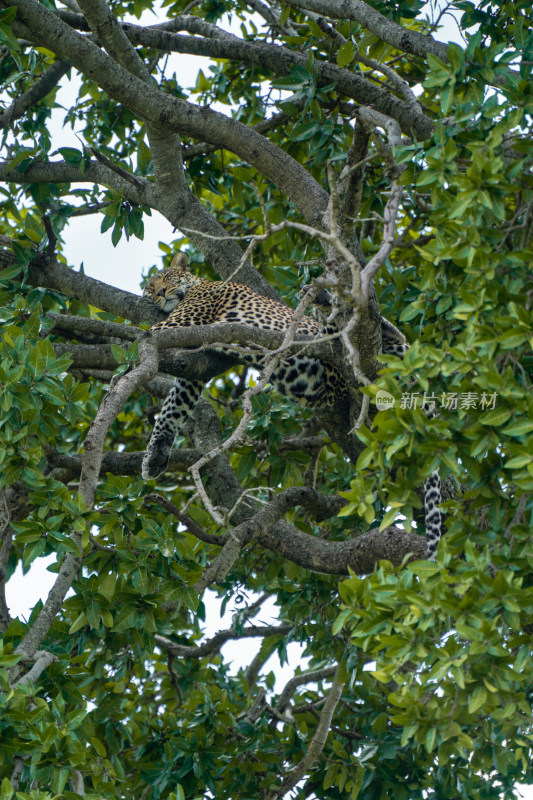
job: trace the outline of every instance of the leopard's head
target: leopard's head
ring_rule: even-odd
[[[170,313],[183,299],[191,287],[202,283],[202,279],[190,273],[187,254],[177,253],[173,258],[170,267],[162,270],[150,277],[144,289],[144,297],[157,304],[160,309],[166,313]]]

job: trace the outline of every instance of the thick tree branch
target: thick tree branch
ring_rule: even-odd
[[[350,567],[356,574],[366,574],[373,571],[375,564],[382,559],[387,559],[398,566],[407,554],[412,553],[415,558],[425,559],[426,546],[424,537],[406,532],[393,526],[381,531],[375,528],[348,541],[326,541],[309,535],[283,521],[278,521],[268,531],[257,535],[255,542],[282,557],[310,570],[328,574],[345,575]],[[236,505],[243,492],[226,455],[220,452],[209,464],[209,469],[205,474],[205,486],[213,505],[232,508]],[[210,452],[221,442],[220,425],[215,412],[207,401],[200,401],[195,414],[194,439],[199,451]],[[232,516],[232,521],[237,524],[252,518],[260,507],[251,497],[245,497]]]
[[[377,140],[376,141],[384,157],[391,182],[388,199],[384,211],[384,225],[381,245],[378,250],[363,268],[361,275],[361,289],[363,298],[368,299],[373,283],[373,278],[393,249],[395,242],[396,224],[403,188],[398,183],[399,178],[407,165],[397,166],[394,156],[394,147],[400,144],[401,138],[398,124],[393,120],[380,114],[373,109],[362,109],[362,117],[367,123],[385,127],[391,148],[387,148]]]
[[[270,178],[297,205],[308,220],[318,223],[327,203],[327,195],[315,180],[293,159],[256,132],[222,114],[167,96],[153,86],[149,86],[114,62],[91,41],[77,33],[50,11],[34,0],[0,0],[2,7],[15,6],[26,36],[29,29],[34,40],[53,50],[60,57],[70,61],[78,69],[86,74],[114,99],[128,107],[148,123],[213,143],[235,152]]]
[[[431,54],[436,56],[446,63],[449,63],[448,52],[448,44],[435,40],[431,35],[408,29],[394,22],[381,14],[371,6],[361,0],[284,0],[285,4],[297,9],[313,11],[328,17],[332,17],[342,20],[349,19],[354,20],[373,33],[381,40],[403,52],[424,58]],[[488,81],[492,86],[505,85],[507,79],[505,75],[496,75],[493,81]],[[506,72],[511,76],[518,78],[518,73],[505,67]]]
[[[219,39],[232,38],[232,34],[213,24],[207,22],[200,17],[184,14],[150,27],[165,31],[174,32],[182,30],[205,37]],[[70,26],[80,31],[86,32],[90,32],[91,28],[87,20],[83,14],[58,9],[56,12],[60,18]]]
[[[192,38],[164,32],[155,28],[144,28],[127,24],[125,28],[126,33],[133,42],[158,49],[217,58],[226,58],[247,63],[258,64],[277,75],[288,75],[294,66],[306,67],[307,57],[283,47],[263,42],[246,42],[235,36],[230,39],[218,40]],[[330,63],[316,60],[315,64],[318,86],[327,85],[334,82],[338,91],[364,105],[372,105],[380,111],[397,119],[406,135],[426,139],[432,134],[433,124],[425,115],[420,107],[409,98],[409,102],[402,100],[383,87],[377,86],[366,78]],[[401,94],[405,94],[405,88],[402,84]]]
[[[108,471],[113,474],[138,476],[140,472],[142,459],[145,451],[121,452],[106,451],[103,456],[100,467],[100,475],[104,476]],[[70,472],[73,478],[80,475],[82,466],[83,456],[79,455],[67,455],[55,453],[50,453],[47,458],[49,465],[56,469],[60,469]],[[172,450],[170,458],[170,464],[169,469],[187,471],[200,455],[197,451],[186,448]]]
[[[105,0],[78,0],[78,4],[96,37],[103,43],[106,50],[113,59],[146,83],[151,83],[151,77],[143,62],[135,50],[130,44],[121,27],[112,13]]]
[[[52,322],[52,327],[48,328],[46,334],[56,334],[74,336],[78,338],[83,338],[110,337],[123,339],[127,341],[133,341],[139,337],[139,329],[135,327],[88,317],[84,317],[54,313],[46,313],[43,318]]]
[[[182,36],[169,32],[168,27],[159,25],[146,27],[126,23],[123,27],[128,38],[135,44],[159,50],[216,58],[225,58],[254,65],[258,64],[277,75],[288,75],[295,65],[306,67],[307,57],[287,48],[259,41],[247,42],[232,34],[217,29],[217,37],[207,34],[208,38]],[[391,115],[399,121],[404,132],[409,136],[415,135],[419,138],[429,138],[434,126],[410,94],[406,101],[406,84],[395,76],[394,86],[405,99],[400,99],[384,88],[376,85],[366,78],[327,62],[317,60],[314,65],[319,85],[327,85],[334,82],[338,91],[362,104],[372,105],[385,114]],[[73,16],[61,15],[80,29],[84,29],[82,20]],[[180,29],[190,29],[191,25],[183,19]],[[195,21],[192,27],[198,32],[198,25]]]
[[[57,290],[80,301],[130,320],[135,324],[146,322],[152,324],[167,317],[155,304],[134,294],[116,288],[68,268],[67,266],[49,258],[42,253],[30,263],[26,277],[30,285]],[[8,250],[0,250],[0,271],[14,265],[16,261],[14,254]]]
[[[425,537],[409,533],[391,525],[382,531],[375,527],[366,533],[358,534],[351,540],[340,542],[325,541],[304,533],[280,520],[269,532],[257,535],[256,542],[304,568],[327,574],[346,575],[351,568],[356,574],[367,574],[373,571],[376,564],[383,559],[389,560],[396,566],[402,563],[405,556],[411,553],[416,559],[425,559]]]
[[[335,515],[348,502],[337,496],[326,497],[307,487],[292,487],[279,492],[266,506],[262,508],[253,516],[232,529],[226,534],[224,543],[221,551],[214,561],[204,572],[201,578],[194,586],[195,590],[200,594],[210,585],[216,582],[221,583],[226,577],[238,556],[242,547],[253,540],[259,540],[260,534],[267,534],[274,524],[289,510],[296,506],[301,505],[311,510],[322,519]]]
[[[279,452],[296,450],[313,451],[321,448],[327,443],[327,439],[322,436],[313,436],[302,436],[285,438],[280,443],[278,447]]]
[[[45,651],[37,651],[31,660],[35,659],[35,663],[31,669],[14,683],[13,686],[22,685],[36,681],[45,669],[53,663],[59,660],[57,656],[52,653]]]
[[[32,164],[24,172],[11,168],[9,161],[0,161],[0,181],[11,182],[20,185],[31,183],[96,183],[113,189],[129,200],[140,205],[145,205],[158,209],[154,184],[146,179],[131,175],[115,165],[113,170],[107,160],[101,157],[97,152],[93,151],[98,160],[89,162],[82,169],[76,165],[62,161],[46,162],[39,161]]]
[[[182,377],[192,380],[200,380],[206,382],[223,373],[239,362],[237,357],[230,356],[211,350],[195,350],[190,352],[182,351],[171,351],[163,352],[159,357],[159,370],[169,376]],[[107,370],[114,373],[118,365],[108,344],[86,344],[82,345],[60,344],[53,344],[57,356],[67,354],[73,360],[69,370]],[[158,397],[164,396],[164,389],[155,379],[146,383],[146,390],[151,392]],[[108,376],[94,376],[100,379],[107,380]]]
[[[79,550],[79,556],[69,553],[64,557],[56,579],[39,614],[14,652],[14,654],[23,656],[22,663],[18,664],[9,671],[9,678],[11,685],[21,677],[24,671],[23,662],[33,659],[43,639],[48,633],[81,566],[82,559],[81,554],[81,534],[73,533],[71,537],[74,543]]]
[[[85,450],[80,481],[79,493],[84,499],[87,509],[92,505],[95,488],[101,468],[103,454],[102,450],[105,437],[111,423],[127,398],[136,387],[151,377],[151,370],[155,374],[157,367],[155,348],[143,340],[139,346],[142,356],[140,365],[130,373],[122,377],[113,391],[102,405],[91,427],[85,443]],[[81,534],[73,531],[71,538],[79,551],[79,555],[67,554],[64,558],[57,577],[44,605],[37,618],[15,651],[15,655],[23,655],[23,661],[32,659],[43,639],[47,634],[81,565]],[[10,670],[10,681],[15,683],[21,676],[24,668],[20,663]]]
[[[376,527],[348,541],[334,542],[314,537],[283,521],[278,521],[267,530],[257,533],[254,540],[258,544],[282,557],[310,570],[339,576],[348,574],[349,568],[358,574],[370,573],[378,561],[385,558],[397,565],[411,552],[415,558],[425,558],[425,537],[408,533],[392,525],[380,532]],[[218,498],[238,502],[240,488],[228,461],[222,455],[215,458],[204,473],[208,480],[211,502],[218,505]],[[247,496],[232,516],[244,527],[249,522],[252,529],[255,515],[264,508]],[[223,546],[228,539],[228,535],[212,535],[190,528],[191,533],[207,543]],[[160,498],[156,500],[188,527],[188,521],[174,505]],[[185,451],[188,459],[192,459],[191,451]],[[324,497],[326,504],[331,498]],[[302,486],[302,492],[308,488]]]
[[[7,567],[11,551],[13,538],[13,531],[11,527],[10,512],[6,496],[6,492],[3,488],[0,492],[0,632],[4,632],[9,626],[11,622],[11,618],[7,604],[5,592],[6,578]]]
[[[105,437],[111,423],[129,395],[139,385],[151,377],[151,369],[154,375],[157,367],[155,348],[147,342],[143,340],[140,345],[142,356],[140,365],[129,374],[122,377],[113,391],[102,405],[89,431],[85,444],[85,452],[80,481],[79,493],[84,499],[86,508],[90,508],[94,498],[94,491],[100,471],[103,454],[102,450]],[[33,659],[40,644],[48,632],[81,565],[82,558],[81,547],[81,533],[73,532],[71,537],[80,554],[76,555],[69,553],[65,556],[54,584],[39,615],[15,651],[15,655],[23,655],[23,661]],[[23,665],[19,663],[10,670],[10,680],[13,684],[22,676]]]
[[[180,192],[176,186],[172,192],[169,184],[164,194],[159,193],[153,182],[129,174],[125,171],[113,169],[107,165],[107,159],[92,161],[82,170],[75,165],[62,162],[35,163],[22,173],[17,170],[10,169],[9,162],[0,161],[0,180],[17,184],[50,183],[94,182],[114,189],[127,199],[140,205],[146,205],[159,211],[168,219],[171,225],[184,231],[203,253],[221,277],[243,283],[261,294],[279,300],[278,294],[247,260],[243,262],[243,252],[239,246],[203,207],[186,186]],[[164,315],[160,314],[153,322],[161,320]],[[0,251],[0,269],[4,257]],[[120,314],[134,320],[126,314]]]
[[[356,241],[355,227],[364,185],[365,168],[371,133],[369,127],[360,116],[355,126],[353,138],[348,154],[347,162],[339,178],[339,193],[341,200],[339,211],[339,225],[349,242]]]
[[[380,39],[401,51],[426,58],[429,52],[447,63],[447,44],[436,41],[429,35],[409,30],[387,18],[370,6],[360,0],[284,0],[285,5],[302,10],[310,10],[327,17],[333,17],[344,20],[349,19],[357,22],[373,33]]]
[[[170,220],[174,220],[179,227],[186,227],[191,224],[199,227],[199,231],[212,233],[216,230],[219,236],[224,236],[225,232],[215,219],[211,217],[188,188],[184,172],[180,140],[176,133],[148,123],[147,129],[156,183],[156,192],[159,210]],[[103,42],[110,56],[118,63],[149,86],[154,87],[150,74],[110,10],[105,0],[81,0],[80,5],[92,29]],[[193,242],[209,257],[213,249],[211,240],[206,240],[197,234],[192,236]],[[234,241],[226,241],[224,247],[228,259],[242,259],[242,254]],[[248,263],[243,271],[243,278],[246,269],[251,269]],[[217,257],[214,262],[216,268]]]
[[[250,127],[260,133],[263,134],[268,132],[291,121],[291,117],[286,112],[280,112]],[[192,145],[184,149],[182,156],[184,161],[188,161],[198,155],[205,155],[218,149],[217,145],[210,145],[205,142],[196,145]],[[287,102],[290,102],[297,108],[303,107],[304,101],[300,99],[295,100],[288,98]]]

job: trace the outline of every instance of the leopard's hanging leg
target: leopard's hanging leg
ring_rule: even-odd
[[[205,385],[200,382],[177,378],[174,386],[164,402],[162,409],[157,419],[142,462],[142,477],[146,480],[155,479],[166,470],[168,463],[173,442],[176,435],[194,411]]]
[[[425,516],[426,538],[426,556],[428,560],[436,560],[437,549],[442,533],[442,524],[440,508],[441,498],[441,482],[438,470],[436,470],[424,481],[424,502]]]
[[[423,488],[424,498],[424,513],[426,532],[426,558],[429,560],[436,560],[438,544],[442,535],[442,521],[440,508],[441,500],[441,481],[438,468],[424,482]],[[436,408],[434,403],[423,404],[422,408],[426,413],[427,419],[433,419],[437,414]]]

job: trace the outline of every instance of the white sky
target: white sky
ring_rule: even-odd
[[[144,217],[144,241],[132,237],[128,242],[123,235],[117,247],[112,247],[111,231],[101,234],[100,229],[102,216],[94,215],[72,219],[63,234],[65,245],[65,255],[70,265],[77,271],[82,263],[86,275],[138,294],[141,277],[153,265],[162,266],[159,242],[169,244],[180,235],[159,212],[152,211],[152,217]],[[22,577],[21,565],[6,587],[7,602],[12,615],[27,618],[37,599],[45,600],[56,576],[45,569],[54,559],[37,559],[28,574]],[[209,62],[205,57],[174,54],[171,60],[180,84],[186,87],[194,86],[198,69],[208,70]],[[206,597],[207,617],[205,629],[208,638],[219,630],[231,627],[231,616],[237,609],[229,603],[224,617],[220,618],[221,601],[210,591]],[[301,647],[294,643],[288,646],[289,663],[281,668],[276,654],[265,665],[263,672],[274,670],[276,674],[276,692],[280,690],[293,673],[296,665],[306,668],[301,658]],[[231,661],[234,670],[248,665],[259,649],[260,639],[226,643],[222,649],[225,659]],[[62,127],[63,110],[59,109],[54,113],[54,120],[50,127],[55,148],[67,146],[79,149],[80,143],[71,127]],[[441,41],[453,41],[464,45],[456,21],[452,14],[446,14],[441,21],[443,26],[435,37]],[[57,100],[67,110],[77,95],[78,83],[64,80],[64,85]],[[276,624],[276,608],[266,603],[260,615],[253,620],[254,624]],[[431,0],[424,9],[434,20],[436,8],[442,7],[444,0]],[[222,26],[240,36],[240,21],[234,17],[231,23],[227,22]],[[524,800],[533,800],[533,787],[520,787]],[[141,23],[154,24],[155,16],[145,11]],[[227,107],[221,105],[215,109],[227,114]],[[258,29],[263,24],[263,20],[257,17],[256,22]]]

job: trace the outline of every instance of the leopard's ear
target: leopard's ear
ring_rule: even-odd
[[[170,267],[178,271],[185,272],[189,272],[189,267],[188,256],[182,252],[178,252],[173,256]]]

